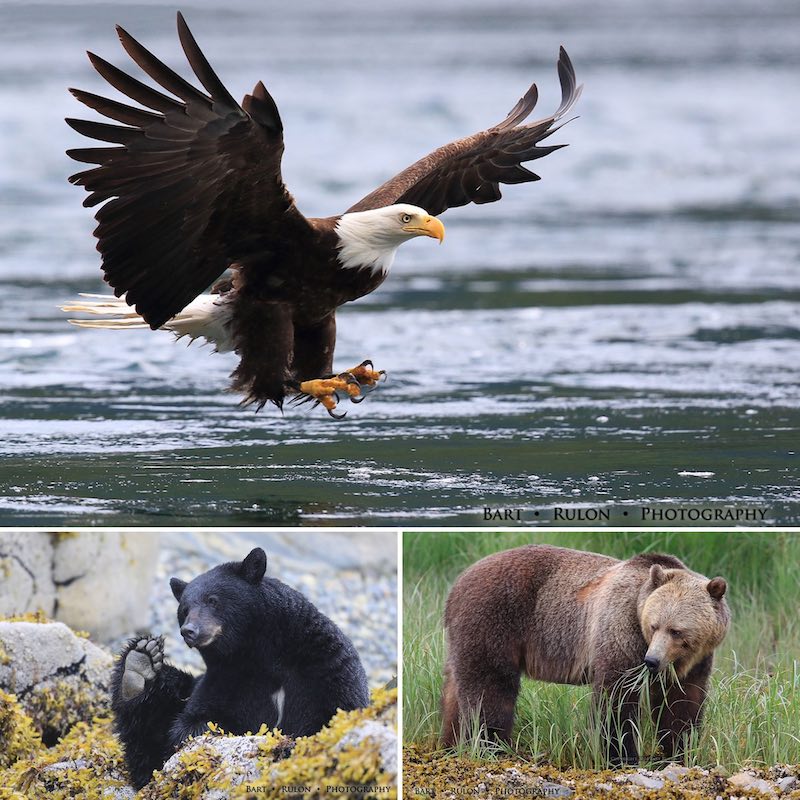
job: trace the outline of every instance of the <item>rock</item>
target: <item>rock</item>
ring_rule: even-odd
[[[514,767],[505,768],[504,775],[499,776],[504,779],[504,790],[516,790],[521,796],[544,797],[571,797],[575,791],[566,786],[545,780],[539,776],[526,774],[522,771]],[[495,774],[488,772],[486,777],[496,778]]]
[[[544,781],[541,786],[542,792],[542,796],[547,798],[554,797],[569,797],[576,793],[571,789],[565,786],[547,781]]]
[[[671,763],[667,765],[662,769],[656,773],[665,779],[674,782],[678,782],[692,771],[686,767],[680,765]]]
[[[628,783],[647,789],[661,789],[664,785],[664,781],[658,778],[650,777],[640,772],[625,776]]]
[[[0,537],[0,582],[4,586],[0,598],[0,616],[18,615],[30,611],[42,610],[47,616],[52,616],[55,606],[56,588],[52,579],[52,549],[49,534],[26,532],[1,532]]]
[[[83,758],[61,761],[42,768],[41,781],[46,785],[48,780],[59,782],[63,780],[60,774],[69,771],[76,772],[80,770],[87,771],[92,770],[94,766],[89,759]],[[132,787],[127,785],[119,786],[108,785],[103,790],[103,800],[135,800],[136,792]],[[123,780],[122,774],[111,770],[105,776],[106,781],[118,783]]]
[[[0,532],[0,573],[4,590],[0,599],[0,616],[13,616],[35,611],[64,622],[75,629],[88,631],[103,642],[146,626],[149,619],[150,592],[158,554],[158,537],[142,533],[108,533],[99,531],[78,533]]]
[[[613,785],[608,783],[602,782],[604,783],[599,783],[595,784],[594,788],[609,792],[613,791],[614,789]]]
[[[381,770],[387,775],[396,778],[398,771],[397,755],[398,751],[396,732],[382,723],[375,720],[366,720],[353,728],[342,737],[336,747],[340,751],[350,748],[362,748],[368,739],[379,748],[381,763]]]
[[[140,793],[141,800],[161,800],[175,798],[191,784],[193,800],[228,800],[235,788],[245,785],[250,793],[274,796],[294,795],[314,798],[382,794],[397,784],[396,691],[377,690],[373,695],[373,705],[366,709],[338,713],[325,728],[316,734],[293,741],[277,732],[260,732],[253,736],[225,736],[206,734],[192,739],[165,763],[163,768]]]
[[[731,784],[739,788],[758,791],[767,794],[776,795],[776,788],[774,784],[745,772],[741,772],[734,775],[728,779]]]
[[[46,745],[50,745],[67,732],[76,722],[90,719],[108,707],[108,685],[113,661],[111,656],[84,638],[77,636],[63,623],[20,622],[0,622],[0,687],[16,696],[22,708],[31,718]]]
[[[140,532],[126,533],[85,532],[78,534],[55,534],[53,553],[53,578],[57,591],[57,605],[56,618],[77,629],[86,630],[99,640],[109,640],[123,632],[138,630],[148,625],[151,587],[158,556],[158,537]]]
[[[351,569],[362,571],[374,570],[395,572],[397,561],[397,537],[382,532],[378,534],[358,532],[342,533],[327,531],[320,533],[313,531],[293,531],[286,533],[270,533],[265,549],[272,558],[283,568],[328,572],[333,568],[338,570]],[[265,534],[258,534],[258,542],[264,542]]]
[[[787,776],[777,781],[776,785],[781,793],[789,793],[795,790],[798,785],[798,779],[793,776]]]

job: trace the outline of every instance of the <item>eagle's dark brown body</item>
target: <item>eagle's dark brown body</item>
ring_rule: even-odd
[[[237,269],[226,299],[236,306],[232,318],[233,334],[241,360],[233,375],[233,389],[244,394],[246,400],[263,404],[263,398],[274,401],[284,396],[287,386],[332,373],[336,334],[335,311],[339,306],[370,293],[385,280],[385,273],[364,269],[342,269],[330,255],[335,252],[338,240],[334,230],[338,218],[309,219],[311,230],[301,247],[282,249],[264,256],[257,268],[241,272]],[[290,360],[285,359],[287,351],[293,354]]]
[[[288,393],[308,392],[332,411],[334,388],[315,380],[332,374],[337,308],[374,290],[384,279],[395,248],[405,239],[418,234],[443,238],[443,227],[434,217],[449,207],[498,200],[500,183],[519,183],[539,179],[521,164],[542,157],[562,145],[539,146],[580,95],[571,64],[562,47],[558,67],[563,99],[555,114],[530,124],[522,124],[538,100],[534,84],[499,125],[444,146],[398,174],[337,218],[309,219],[300,213],[282,179],[283,128],[276,104],[261,82],[239,105],[225,88],[198,47],[180,13],[177,30],[188,61],[204,92],[172,71],[120,27],[117,33],[126,52],[160,88],[152,88],[90,52],[89,58],[104,80],[140,106],[128,105],[79,90],[71,90],[80,101],[121,125],[72,119],[67,122],[81,134],[111,145],[70,150],[70,157],[93,166],[69,179],[88,190],[85,206],[98,206],[96,234],[105,280],[154,330],[164,326],[184,336],[179,316],[229,268],[233,275],[219,297],[227,312],[224,324],[241,361],[233,375],[233,387],[259,407],[270,401],[280,406]],[[356,376],[360,385],[373,385],[377,373]],[[88,303],[70,309],[101,313]],[[96,322],[91,327],[124,327]]]

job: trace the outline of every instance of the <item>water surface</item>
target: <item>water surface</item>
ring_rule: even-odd
[[[82,53],[88,48],[124,66],[112,24],[120,22],[174,66],[181,66],[171,3],[5,2],[0,9],[0,521],[6,524],[425,525],[483,524],[483,507],[519,509],[524,522],[552,522],[554,508],[607,508],[613,523],[639,521],[641,507],[760,508],[771,525],[800,522],[800,162],[797,76],[800,63],[800,7],[790,1],[671,3],[666,10],[630,0],[609,3],[407,2],[402,4],[202,2],[182,7],[197,38],[226,84],[240,97],[262,78],[277,98],[286,130],[285,178],[306,214],[339,213],[386,178],[436,146],[500,120],[534,78],[540,86],[542,115],[559,102],[554,65],[559,43],[566,46],[586,87],[575,119],[553,138],[571,145],[535,165],[543,181],[505,189],[501,203],[447,212],[447,242],[416,241],[402,247],[390,278],[376,293],[340,310],[337,364],[345,369],[368,357],[390,374],[388,382],[338,424],[318,409],[243,410],[225,389],[235,358],[173,344],[169,335],[78,330],[67,325],[57,305],[80,291],[102,291],[91,216],[65,177],[76,170],[62,152],[80,141],[61,118],[84,113],[65,88],[103,89]]]

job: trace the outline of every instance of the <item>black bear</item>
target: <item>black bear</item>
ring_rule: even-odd
[[[139,790],[187,738],[204,733],[210,720],[234,735],[257,731],[263,723],[292,737],[314,734],[327,724],[338,709],[351,710],[369,705],[367,679],[356,650],[344,633],[303,595],[274,578],[265,577],[267,559],[263,549],[254,548],[243,561],[221,564],[188,582],[173,577],[169,584],[179,604],[177,617],[186,645],[197,648],[205,663],[207,672],[196,677],[164,662],[162,638],[147,636],[131,639],[122,652],[112,677],[112,705],[115,731],[123,745],[127,767],[133,785]]]

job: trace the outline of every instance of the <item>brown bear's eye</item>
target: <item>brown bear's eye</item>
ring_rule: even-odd
[[[652,631],[656,631],[658,629],[658,625],[654,623],[653,622],[650,626]]]
[[[679,638],[682,636],[682,632],[674,629],[670,629],[669,632],[670,635],[675,638]]]

